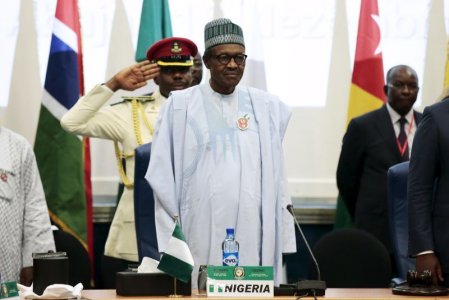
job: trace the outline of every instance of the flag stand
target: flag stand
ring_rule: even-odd
[[[174,283],[174,291],[172,295],[169,295],[170,298],[178,298],[182,297],[182,295],[178,295],[177,292],[177,281],[176,277],[173,277]],[[174,217],[174,221],[177,225],[178,223],[178,217],[176,214]]]
[[[182,295],[178,295],[177,292],[177,280],[174,276],[173,280],[174,278],[174,290],[173,294],[172,294],[167,297],[172,298],[180,298],[184,296]]]

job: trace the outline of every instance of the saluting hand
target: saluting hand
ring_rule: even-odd
[[[155,63],[151,63],[147,60],[141,62],[128,67],[120,71],[109,80],[106,84],[112,91],[116,91],[120,89],[131,91],[137,89],[146,85],[148,80],[151,80],[159,74],[159,66]]]

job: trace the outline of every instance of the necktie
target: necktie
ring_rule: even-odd
[[[409,160],[409,149],[407,141],[407,135],[405,131],[405,125],[408,121],[403,117],[401,117],[398,122],[399,122],[400,126],[400,131],[397,139],[400,152],[402,156],[401,157],[401,161],[405,161]]]

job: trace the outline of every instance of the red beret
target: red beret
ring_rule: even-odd
[[[196,45],[190,40],[185,38],[177,37],[169,37],[161,40],[157,42],[150,47],[147,52],[147,56],[148,60],[157,62],[158,66],[192,66],[193,62],[192,57],[196,55],[198,51]]]

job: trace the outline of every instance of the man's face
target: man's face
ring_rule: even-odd
[[[201,80],[202,80],[203,68],[201,57],[202,56],[198,53],[194,58],[193,60],[192,73],[192,86],[200,84]]]
[[[192,79],[191,67],[173,66],[168,67],[160,67],[160,72],[158,76],[154,79],[155,83],[159,85],[160,92],[163,96],[168,97],[171,91],[185,89],[191,85]]]
[[[216,46],[211,49],[211,55],[205,59],[205,64],[208,69],[210,69],[210,76],[211,74],[210,84],[213,90],[222,94],[229,94],[233,92],[236,86],[240,81],[244,73],[246,56],[244,56],[245,48],[238,44],[225,44]]]
[[[412,108],[417,98],[418,90],[419,92],[418,79],[416,73],[412,69],[405,67],[399,67],[393,70],[390,78],[387,83],[385,87],[385,92],[388,98],[388,102],[392,108],[402,116],[406,115]]]

